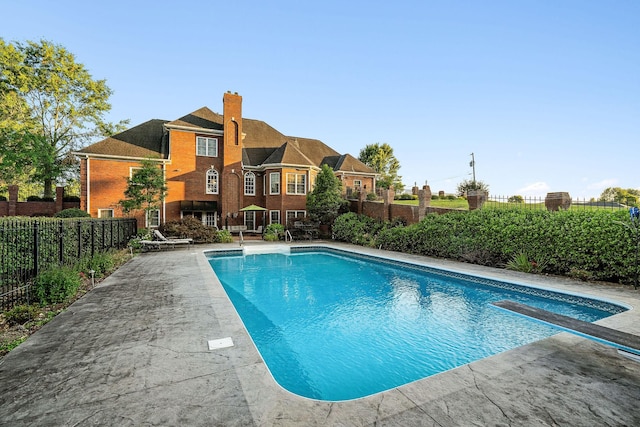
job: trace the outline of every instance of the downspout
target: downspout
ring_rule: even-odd
[[[166,222],[166,196],[162,201],[162,223]],[[163,180],[166,186],[166,163],[163,162],[162,165],[163,176]]]
[[[87,197],[87,213],[91,214],[90,213],[90,158],[88,155],[86,158],[86,185]]]

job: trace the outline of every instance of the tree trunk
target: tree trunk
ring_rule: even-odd
[[[49,197],[53,198],[54,197],[53,188],[53,183],[52,179],[45,179],[44,182],[44,197]]]

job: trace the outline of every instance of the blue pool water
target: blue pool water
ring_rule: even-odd
[[[327,249],[285,254],[234,255],[210,256],[209,261],[276,381],[288,391],[310,398],[334,401],[358,398],[396,387],[558,333],[557,329],[496,309],[490,302],[509,299],[587,321],[594,321],[625,310],[619,306],[572,296],[561,297],[557,294],[483,279],[474,280],[470,277],[398,263],[375,260]],[[528,293],[518,292],[521,287]]]

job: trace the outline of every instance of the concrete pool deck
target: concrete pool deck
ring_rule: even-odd
[[[540,425],[640,425],[640,363],[619,355],[615,349],[567,332],[400,387],[359,400],[340,402],[315,401],[296,396],[280,388],[272,378],[202,252],[206,249],[238,248],[238,244],[199,246],[138,255],[0,361],[0,426],[71,425],[132,426],[148,425],[187,426],[356,426],[379,425],[397,426]],[[640,335],[640,293],[627,286],[583,283],[567,279],[533,275],[327,242],[331,245],[496,279],[535,285],[619,302],[637,308],[602,320],[597,324]],[[234,346],[209,351],[208,340],[232,337]]]

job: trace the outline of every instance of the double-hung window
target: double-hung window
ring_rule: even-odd
[[[196,156],[218,157],[218,138],[201,137],[196,137]]]
[[[290,173],[286,173],[287,181],[287,194],[297,194],[302,195],[306,194],[306,174]]]
[[[271,210],[270,213],[270,224],[280,224],[280,211],[278,210]]]
[[[158,227],[160,224],[160,210],[157,209],[153,209],[146,212],[146,227]]]
[[[270,186],[270,194],[274,195],[279,194],[280,194],[280,173],[278,172],[273,172],[269,174]]]
[[[255,195],[255,174],[252,172],[247,172],[245,175],[244,194],[247,195]]]

